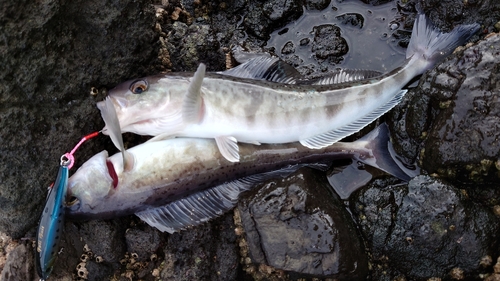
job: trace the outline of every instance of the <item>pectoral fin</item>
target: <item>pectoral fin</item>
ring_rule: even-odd
[[[202,62],[198,68],[191,80],[187,93],[183,102],[182,111],[183,120],[187,123],[198,123],[202,120],[203,114],[203,99],[201,93],[201,88],[203,80],[205,75],[206,67]]]
[[[239,149],[236,138],[229,136],[219,136],[215,138],[215,140],[220,152],[228,161],[233,162],[239,162],[240,157],[239,154]]]
[[[300,140],[301,144],[309,148],[315,149],[319,149],[330,145],[352,134],[357,132],[384,114],[391,109],[400,102],[407,90],[401,90],[387,103],[380,107],[376,110],[366,115],[351,123],[344,126],[328,132],[311,137],[306,139]]]

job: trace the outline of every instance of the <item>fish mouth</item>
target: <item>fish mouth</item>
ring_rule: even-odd
[[[128,102],[125,98],[119,97],[114,97],[110,95],[109,95],[105,98],[110,98],[116,111],[120,111],[128,106]],[[106,108],[105,100],[104,100],[96,103],[97,108],[101,111],[105,108]]]

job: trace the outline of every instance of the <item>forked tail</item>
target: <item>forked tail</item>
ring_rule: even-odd
[[[480,26],[479,24],[460,25],[456,27],[448,33],[443,33],[434,26],[425,15],[421,13],[417,17],[414,24],[411,39],[406,54],[406,58],[423,59],[428,62],[427,69],[431,67],[453,52],[457,47],[465,43],[479,30]]]

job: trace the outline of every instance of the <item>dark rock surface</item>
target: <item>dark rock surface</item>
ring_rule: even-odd
[[[408,108],[405,114],[395,110],[395,118],[400,118],[396,115],[405,116],[394,123],[399,124],[396,136],[402,134],[395,145],[400,152],[411,158],[416,157],[419,151],[417,147],[424,138],[421,165],[425,170],[456,181],[474,183],[499,183],[500,177],[500,98],[497,91],[500,84],[500,35],[493,35],[485,40],[458,53],[427,73],[420,81],[420,86],[407,99]]]
[[[9,254],[9,259],[5,265],[5,269],[0,273],[0,280],[7,281],[32,280],[36,279],[35,278],[36,274],[32,267],[34,263],[32,251],[33,251],[32,246],[24,244],[20,244],[12,250]]]
[[[350,215],[337,195],[333,193],[323,173],[307,168],[303,168],[284,179],[265,182],[261,188],[244,196],[238,206],[249,249],[249,256],[254,263],[268,265],[278,269],[283,270],[296,277],[312,276],[317,277],[330,277],[342,280],[363,280],[368,274],[367,257],[364,251],[364,246],[358,235],[357,230]]]
[[[347,44],[344,38],[340,37],[340,30],[337,26],[331,25],[318,25],[314,30],[314,39],[312,43],[312,50],[315,54],[318,59],[323,60],[330,59],[334,59],[334,63],[339,63],[340,61],[339,57],[340,57],[346,54],[348,50]],[[335,38],[332,43],[332,37]]]
[[[162,7],[157,0],[155,8],[147,1],[5,1],[0,6],[0,212],[0,230],[15,238],[34,236],[35,228],[46,194],[46,187],[54,180],[60,155],[69,150],[86,134],[102,129],[103,123],[94,103],[104,98],[103,90],[131,78],[154,74],[166,69],[194,71],[198,62],[205,62],[210,70],[224,70],[224,49],[240,43],[252,50],[262,50],[273,32],[284,32],[288,23],[304,14],[303,1],[219,1],[175,0]],[[440,66],[424,76],[419,89],[410,92],[405,100],[391,115],[391,130],[398,150],[408,158],[421,160],[424,173],[430,172],[449,179],[453,184],[427,177],[418,178],[408,186],[382,187],[400,183],[391,178],[374,183],[352,198],[351,208],[362,205],[370,209],[356,211],[375,265],[370,272],[371,280],[420,279],[442,276],[444,280],[459,277],[461,272],[467,277],[478,278],[478,273],[500,272],[492,267],[500,254],[498,232],[499,210],[498,155],[498,103],[498,34],[461,53],[453,55]],[[159,233],[132,216],[109,221],[67,222],[63,247],[52,276],[52,280],[70,280],[85,276],[89,280],[144,280],[169,279],[252,280],[253,275],[243,272],[231,213],[216,220],[174,235]],[[440,28],[449,29],[458,24],[477,22],[482,23],[482,30],[473,41],[493,31],[500,20],[500,1],[444,1],[426,0],[421,3],[423,9]],[[358,59],[351,45],[341,64],[331,63],[320,65],[311,51],[313,34],[293,40],[288,60],[309,76],[347,65]],[[31,280],[34,276],[31,241],[18,241],[21,245],[11,251],[1,274],[15,274],[10,280]],[[85,144],[77,153],[77,167],[92,155],[104,149],[116,151],[107,137],[101,137]],[[407,1],[404,6],[391,2],[397,9],[397,22],[404,31],[412,27],[416,1]],[[358,1],[333,1],[320,15],[328,18],[333,6],[358,5]],[[358,58],[362,65],[372,65],[376,51],[370,46],[362,50],[370,53],[368,58]],[[387,28],[387,42],[397,43],[401,34]],[[445,140],[448,123],[452,120],[459,123],[451,129],[453,142]],[[398,57],[389,55],[377,70],[390,71],[384,67]],[[126,140],[130,146],[142,139],[127,135]],[[363,41],[374,35],[379,42],[382,31],[362,36]],[[403,53],[392,45],[384,54]],[[428,201],[442,207],[443,213],[427,205]],[[360,28],[346,23],[347,33]],[[373,24],[366,16],[362,30]],[[394,19],[388,18],[374,20],[389,24]],[[97,87],[98,96],[90,95],[92,87]],[[289,280],[289,276],[283,273],[279,280]],[[314,25],[331,24],[319,20]],[[375,4],[386,2],[377,0],[368,2]],[[467,247],[473,247],[466,256]],[[439,256],[432,256],[437,249]]]
[[[0,85],[0,139],[2,144],[0,148],[0,229],[18,239],[36,223],[41,209],[47,186],[55,179],[59,156],[68,150],[84,135],[101,129],[102,124],[95,106],[96,99],[90,95],[91,87],[112,86],[130,77],[156,72],[153,66],[157,56],[156,44],[157,40],[153,31],[154,15],[152,7],[132,1],[117,3],[97,1],[46,1],[34,3],[30,1],[8,1],[0,4],[0,50],[1,54]],[[103,148],[93,143],[88,146],[92,152],[76,157],[82,160]]]
[[[482,259],[488,256],[497,256],[500,243],[500,221],[492,212],[490,208],[472,202],[458,189],[437,179],[427,176],[418,176],[405,185],[391,185],[390,181],[377,180],[358,195],[354,201],[353,209],[357,217],[372,256],[374,268],[380,267],[384,270],[374,270],[374,280],[393,279],[402,275],[411,280],[418,280],[430,277],[449,278],[450,272],[456,268],[460,269],[466,278],[473,278],[488,271],[481,264]]]
[[[166,280],[242,280],[241,271],[238,258],[238,251],[234,229],[232,214],[227,214],[213,221],[212,223],[200,225],[194,229],[173,234],[169,236],[163,250],[165,259],[163,269],[161,272],[161,279]]]

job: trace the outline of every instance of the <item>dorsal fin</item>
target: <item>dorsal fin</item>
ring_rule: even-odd
[[[203,116],[203,109],[202,111],[203,103],[203,99],[201,93],[201,87],[205,76],[206,66],[201,62],[197,70],[194,74],[192,78],[186,95],[183,102],[182,111],[182,116],[184,121],[188,123],[193,123],[197,124],[201,120]]]
[[[295,84],[297,80],[303,79],[302,75],[294,68],[290,65],[276,57],[260,56],[252,59],[236,67],[222,72],[218,72],[219,74],[242,78],[256,79],[288,84]]]

